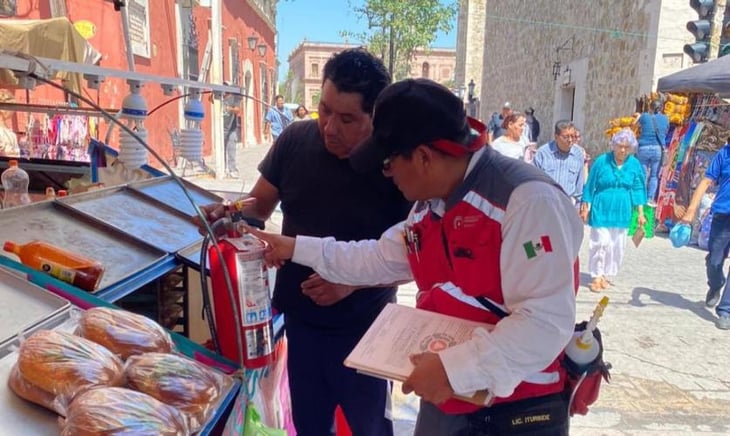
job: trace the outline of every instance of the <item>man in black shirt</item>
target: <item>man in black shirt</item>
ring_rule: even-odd
[[[334,236],[338,239],[353,240],[376,238],[385,230],[407,216],[410,206],[395,185],[380,172],[358,173],[351,168],[348,158],[351,151],[368,137],[372,130],[371,119],[375,98],[392,80],[381,61],[362,49],[349,49],[335,55],[325,64],[319,108],[319,119],[295,123],[286,128],[259,166],[261,176],[249,194],[257,200],[243,210],[245,215],[264,220],[269,218],[277,204],[281,202],[284,235]],[[299,436],[331,435],[335,406],[341,406],[354,435],[388,436],[393,434],[392,423],[387,412],[388,382],[360,374],[344,366],[343,361],[385,305],[395,299],[395,287],[364,289],[330,283],[317,276],[310,268],[288,262],[277,273],[273,302],[276,309],[284,313],[289,352],[288,366],[294,423]],[[212,210],[206,207],[210,218]]]

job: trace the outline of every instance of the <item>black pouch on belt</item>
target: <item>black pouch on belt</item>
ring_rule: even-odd
[[[498,404],[475,411],[467,416],[469,424],[469,436],[529,435],[534,436],[568,436],[569,420],[567,410],[567,400],[562,392],[545,396]]]

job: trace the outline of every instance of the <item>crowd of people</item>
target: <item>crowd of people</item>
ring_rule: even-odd
[[[268,219],[279,202],[284,217],[281,235],[250,229],[268,243],[267,262],[279,268],[272,302],[284,315],[289,348],[288,365],[294,424],[299,435],[333,435],[335,407],[340,406],[354,435],[393,435],[389,406],[389,384],[344,366],[343,361],[386,304],[395,301],[397,284],[412,280],[418,285],[417,308],[493,325],[493,329],[476,329],[470,340],[437,352],[411,355],[413,370],[401,389],[421,396],[415,436],[528,434],[537,435],[568,435],[566,374],[558,359],[574,331],[575,294],[578,290],[578,256],[584,235],[584,224],[589,224],[590,290],[598,293],[609,287],[621,264],[632,213],[638,213],[638,226],[645,223],[643,211],[652,195],[647,189],[647,164],[633,155],[642,144],[630,129],[621,130],[609,140],[609,151],[597,157],[588,171],[588,155],[580,145],[580,132],[569,119],[556,122],[551,140],[537,147],[541,127],[533,108],[517,114],[508,103],[485,124],[467,116],[463,101],[448,89],[428,79],[409,79],[393,83],[381,60],[360,48],[345,50],[331,57],[324,67],[318,119],[307,119],[306,107],[285,115],[281,95],[265,119],[274,143],[259,167],[261,175],[250,193],[242,214],[262,220]],[[487,408],[453,398],[482,390],[490,391],[496,400]],[[719,274],[713,270],[712,299],[725,282],[721,263]],[[210,221],[222,216],[220,204],[202,208]],[[719,251],[730,249],[730,233],[723,226]],[[722,169],[707,174],[714,181],[722,178]]]

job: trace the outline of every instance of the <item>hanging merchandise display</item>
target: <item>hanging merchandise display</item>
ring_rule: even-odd
[[[52,116],[46,115],[29,116],[26,128],[27,135],[19,142],[20,153],[22,157],[44,159],[86,162],[90,160],[86,146],[89,136],[88,117],[77,115],[67,115],[57,114]]]
[[[685,96],[680,96],[673,94],[664,94],[665,109],[672,122],[682,121],[681,125],[676,126],[671,133],[671,138],[666,149],[666,163],[663,167],[660,180],[657,212],[657,230],[668,232],[684,214],[696,189],[715,155],[730,139],[730,103],[712,94],[696,94]],[[709,211],[716,187],[711,186],[702,200],[699,213],[692,224],[688,244],[698,244],[701,248],[705,247],[711,218]]]

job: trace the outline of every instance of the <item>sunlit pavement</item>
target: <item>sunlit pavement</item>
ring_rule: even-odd
[[[624,264],[612,288],[600,294],[591,293],[585,286],[590,280],[587,271],[587,241],[582,245],[581,260],[583,285],[578,295],[578,319],[587,319],[602,296],[607,295],[611,300],[599,325],[605,340],[605,357],[613,366],[611,383],[603,385],[601,396],[588,415],[573,418],[571,436],[645,436],[730,435],[730,422],[727,418],[730,407],[730,332],[717,329],[714,324],[715,313],[703,305],[706,289],[704,267],[705,252],[694,248],[675,249],[662,237],[643,241],[638,249],[629,243]],[[269,147],[263,144],[239,149],[238,161],[241,179],[214,180],[204,176],[195,176],[188,179],[209,189],[237,193],[250,189],[258,176],[256,167]],[[395,386],[393,398],[396,435],[412,435],[418,404],[416,396],[402,394],[399,386]],[[415,288],[412,284],[400,287],[399,303],[414,304]],[[280,224],[280,213],[275,213],[273,224]]]

